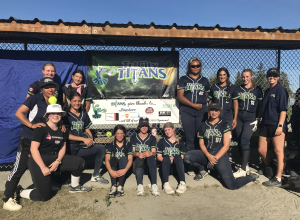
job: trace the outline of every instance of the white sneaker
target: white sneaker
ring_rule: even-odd
[[[142,184],[139,184],[137,187],[137,196],[143,196],[144,194],[144,188]]]
[[[3,209],[11,211],[17,211],[23,208],[22,207],[22,206],[18,204],[16,200],[11,198],[9,198],[9,200],[3,204]]]
[[[176,190],[177,193],[184,193],[186,190],[186,183],[182,181],[180,181],[180,182],[177,189]]]
[[[246,174],[249,175],[250,175],[250,169],[247,163],[246,170]]]
[[[151,191],[152,195],[157,196],[159,196],[160,195],[159,190],[157,184],[153,184],[151,187]]]
[[[246,171],[241,168],[239,168],[239,170],[237,172],[233,173],[233,175],[235,178],[244,177],[246,176],[247,172],[248,171]]]
[[[170,182],[166,182],[163,186],[165,193],[169,195],[172,194],[174,194],[175,193],[173,189],[171,187],[169,183]]]

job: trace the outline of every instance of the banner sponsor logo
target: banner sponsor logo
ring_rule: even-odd
[[[177,107],[176,104],[163,104],[163,106],[161,107],[166,108],[176,108]]]
[[[121,108],[121,109],[117,111],[122,112],[135,112],[136,110],[137,109],[125,108]]]
[[[146,114],[150,114],[154,113],[154,109],[151,107],[147,107],[145,111]]]
[[[105,120],[108,121],[119,121],[119,113],[106,113],[105,116]]]
[[[159,116],[171,116],[171,111],[159,111]]]
[[[98,107],[101,105],[97,104],[95,106],[95,102],[93,100],[92,105],[92,107],[94,114],[91,116],[96,119],[101,118],[102,115],[99,113],[106,113],[107,111],[107,109],[106,108],[102,108]]]

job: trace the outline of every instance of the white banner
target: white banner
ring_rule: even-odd
[[[91,108],[88,114],[93,124],[137,124],[140,117],[145,117],[149,118],[149,123],[167,123],[165,122],[179,123],[179,113],[178,104],[176,103],[176,99],[123,99],[111,99],[107,100],[94,100]]]

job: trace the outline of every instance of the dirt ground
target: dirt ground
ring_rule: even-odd
[[[149,187],[145,187],[146,191],[146,195],[141,197],[136,196],[135,189],[125,189],[125,196],[107,200],[106,196],[109,191],[109,188],[94,188],[92,192],[72,194],[69,193],[67,187],[63,187],[49,202],[35,202],[24,199],[20,200],[24,208],[17,212],[9,212],[0,208],[0,219],[28,219],[32,220],[39,219],[70,219],[74,220],[79,219],[130,219],[134,220],[147,219],[238,219],[299,219],[300,193],[277,188],[268,188],[264,187],[260,184],[252,184],[235,191],[230,191],[219,185],[188,188],[185,194],[179,195],[167,195],[161,191],[161,195],[157,197],[152,196]],[[3,198],[3,191],[0,195]],[[4,202],[0,202],[1,207]],[[108,202],[111,205],[107,206]]]

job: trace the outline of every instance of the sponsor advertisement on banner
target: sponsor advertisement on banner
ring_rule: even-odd
[[[101,99],[105,98],[112,99],[122,98],[120,99],[135,98],[152,98],[156,99],[165,98],[175,98],[178,75],[179,57],[179,53],[176,51],[172,52],[168,51],[159,52],[153,51],[146,52],[140,51],[131,52],[133,51],[87,51],[87,80],[93,99]]]
[[[178,104],[176,103],[176,99],[114,99],[110,99],[108,100],[94,100],[91,108],[88,114],[93,124],[133,124],[137,124],[140,117],[145,117],[149,118],[149,123],[167,123],[165,122],[179,123],[179,113]]]

